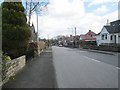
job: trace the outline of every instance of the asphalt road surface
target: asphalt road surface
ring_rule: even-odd
[[[57,84],[58,88],[118,88],[118,71],[119,69],[117,63],[118,65],[118,56],[116,55],[110,55],[99,53],[85,51],[74,49],[67,48],[61,47],[54,47],[56,46],[52,47],[53,53],[53,61],[55,69],[57,81]]]

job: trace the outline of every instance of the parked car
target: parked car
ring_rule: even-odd
[[[60,47],[64,46],[60,44],[59,47]]]

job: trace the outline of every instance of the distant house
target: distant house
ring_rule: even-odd
[[[81,34],[80,37],[79,41],[80,39],[80,46],[88,44],[86,45],[95,44],[96,44],[96,38],[95,35],[97,34],[92,31],[90,29],[89,32],[85,34]]]
[[[30,26],[31,33],[30,42],[36,42],[37,40],[37,32],[35,32],[35,28],[33,24],[31,25],[33,26]]]
[[[83,41],[96,41],[96,37],[94,36],[97,34],[92,31],[90,29],[89,32],[85,34],[81,34],[80,36],[80,40]]]
[[[107,25],[103,26],[103,27],[100,33],[98,33],[97,38],[97,43],[98,47],[100,45],[116,45],[120,44],[120,20],[117,20],[112,22],[109,24],[111,25]]]

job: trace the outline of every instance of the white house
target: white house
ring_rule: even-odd
[[[96,39],[97,42],[98,47],[100,45],[108,45],[113,44],[114,45],[115,44],[120,45],[120,20],[116,20],[116,21],[110,23],[110,25],[103,26],[103,27],[100,33],[98,33],[97,37],[97,41]]]

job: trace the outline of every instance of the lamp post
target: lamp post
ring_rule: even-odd
[[[37,42],[39,42],[39,36],[38,33],[39,35],[38,31],[39,33],[38,28],[38,12],[37,14]]]
[[[37,22],[37,49],[38,57],[40,55],[40,51],[39,44],[39,36],[38,23],[38,7],[36,7],[36,12],[37,18],[36,16]]]

